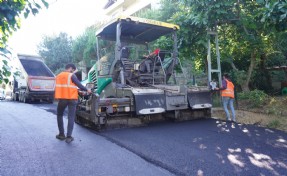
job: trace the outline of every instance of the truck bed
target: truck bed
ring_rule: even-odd
[[[53,73],[51,72],[43,62],[37,60],[27,59],[21,59],[20,57],[20,61],[28,75],[31,76],[37,76],[50,77],[54,77]]]

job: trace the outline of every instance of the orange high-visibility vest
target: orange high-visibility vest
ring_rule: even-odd
[[[226,79],[227,84],[227,88],[221,91],[221,96],[225,97],[229,97],[234,98],[234,86],[232,82],[227,80]]]
[[[76,84],[73,83],[71,78],[73,74],[73,73],[66,72],[62,72],[56,76],[56,80],[55,95],[55,99],[73,99],[77,100],[78,98],[78,89],[76,85]]]

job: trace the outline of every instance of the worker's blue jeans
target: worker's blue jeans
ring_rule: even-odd
[[[78,102],[78,100],[72,100],[64,99],[60,99],[58,103],[57,110],[57,120],[59,132],[59,134],[65,134],[63,118],[64,112],[66,107],[68,106],[68,119],[67,132],[67,136],[71,136],[73,131],[74,121],[76,113],[76,106]]]
[[[234,100],[233,98],[227,97],[222,97],[223,105],[224,110],[226,114],[226,120],[230,120],[230,114],[228,108],[229,105],[232,115],[232,120],[235,121],[236,121],[235,114],[234,105],[233,107]]]

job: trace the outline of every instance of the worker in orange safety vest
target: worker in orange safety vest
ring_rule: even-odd
[[[222,87],[220,88],[216,88],[216,90],[220,90],[221,91],[221,95],[223,104],[223,107],[226,114],[227,121],[231,121],[230,116],[228,108],[229,105],[231,111],[232,117],[232,121],[235,122],[236,122],[235,112],[234,107],[234,84],[232,83],[228,74],[224,74],[223,77],[222,83]]]
[[[76,70],[76,66],[73,64],[67,64],[65,67],[65,71],[62,72],[56,76],[55,98],[56,99],[58,99],[57,112],[57,121],[58,125],[59,133],[56,137],[58,139],[62,140],[66,140],[67,143],[69,143],[75,139],[72,136],[72,134],[76,112],[76,106],[78,102],[78,88],[91,94],[91,90],[86,89],[80,82],[74,73]],[[68,119],[67,132],[67,136],[65,136],[63,117],[64,112],[66,107],[68,107]]]

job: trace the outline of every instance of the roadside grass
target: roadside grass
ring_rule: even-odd
[[[272,119],[274,120],[270,120],[272,121],[268,123],[267,126],[269,128],[276,128],[274,129],[280,128],[280,124],[281,125],[279,120],[277,119]]]

